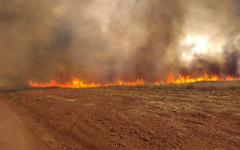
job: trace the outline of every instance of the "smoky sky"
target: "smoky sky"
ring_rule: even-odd
[[[221,2],[214,0],[170,0],[80,0],[0,0],[0,87],[7,88],[19,88],[27,86],[29,79],[38,82],[43,82],[52,79],[62,83],[70,80],[75,77],[87,82],[111,82],[119,79],[128,81],[140,78],[150,82],[155,81],[164,80],[169,72],[196,75],[200,73],[211,73],[223,76],[229,74],[235,76],[240,74],[239,68],[240,36],[240,2],[237,0],[232,0]],[[188,35],[186,34],[199,35],[207,38],[209,44],[205,51],[194,51],[193,48],[197,44],[185,45],[180,42]]]

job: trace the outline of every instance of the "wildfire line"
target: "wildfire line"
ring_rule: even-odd
[[[50,81],[40,83],[36,82],[30,80],[28,84],[32,87],[43,87],[41,88],[47,87],[51,87],[70,88],[87,88],[92,87],[111,86],[116,86],[118,85],[123,86],[127,86],[144,85],[145,83],[143,79],[138,79],[135,81],[129,81],[117,80],[114,82],[105,84],[92,82],[91,83],[87,83],[77,78],[72,79],[74,80],[64,83],[60,83],[55,80],[48,80]],[[174,75],[171,71],[165,81],[158,81],[154,82],[155,85],[166,84],[178,84],[189,83],[205,81],[229,81],[240,80],[240,77],[233,77],[229,75],[223,78],[221,78],[217,75],[212,75],[205,73],[202,76],[194,78],[189,75],[186,75],[184,76],[180,74],[177,75],[177,77],[176,79]]]

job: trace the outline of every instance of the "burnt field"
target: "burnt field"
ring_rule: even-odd
[[[4,101],[23,121],[26,126],[50,149],[65,149],[69,150],[82,149],[110,149],[152,149],[240,149],[240,82],[206,82],[176,85],[151,85],[126,87],[124,86],[106,87],[75,89],[44,89],[8,92],[2,93],[0,96]]]

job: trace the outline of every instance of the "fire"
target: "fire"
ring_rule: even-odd
[[[98,87],[103,85],[99,83],[100,84],[93,83],[95,82],[89,83],[85,83],[82,81],[76,78],[74,78],[71,82],[61,83],[59,83],[54,80],[50,80],[49,82],[39,83],[31,81],[29,81],[29,85],[32,87],[53,87],[68,88],[81,88],[94,87]]]
[[[176,80],[172,72],[170,72],[166,80],[167,85],[168,84],[173,83],[177,84],[186,83],[198,82],[205,81],[227,81],[240,80],[240,78],[235,78],[229,75],[228,74],[225,78],[221,78],[217,75],[212,75],[205,73],[201,76],[195,78],[190,76],[191,75],[186,75],[184,76],[180,74],[178,74],[178,78]]]
[[[112,83],[105,84],[99,83],[93,83],[95,82],[90,83],[86,83],[83,81],[77,78],[74,78],[71,82],[61,83],[56,82],[55,80],[51,80],[47,82],[40,83],[31,81],[29,81],[29,86],[34,87],[43,87],[41,88],[48,87],[52,87],[69,88],[87,88],[92,87],[109,86],[115,85],[126,86],[143,85],[145,84],[143,79],[138,79],[135,81],[126,81],[118,80]]]
[[[50,80],[47,82],[40,83],[31,81],[29,81],[29,86],[34,87],[51,87],[70,88],[87,88],[91,87],[110,86],[114,86],[118,85],[123,86],[128,86],[143,85],[145,84],[144,79],[138,79],[135,81],[126,81],[120,80],[120,79],[113,82],[107,83],[106,84],[100,83],[90,82],[88,83],[81,80],[77,78],[73,78],[73,80],[65,83],[60,83],[54,80]],[[209,74],[205,73],[201,76],[197,77],[192,77],[189,75],[185,75],[177,74],[177,75],[176,79],[174,75],[171,71],[165,81],[157,81],[152,83],[156,85],[165,84],[170,84],[172,83],[177,84],[188,83],[206,81],[227,81],[240,80],[240,78],[235,78],[229,75],[228,74],[225,78],[221,78],[217,75]]]
[[[130,82],[126,82],[119,80],[117,81],[118,85],[125,85],[129,86],[138,85],[144,85],[144,80],[142,79],[138,79],[135,81]]]

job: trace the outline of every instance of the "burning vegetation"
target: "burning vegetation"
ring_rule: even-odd
[[[54,80],[50,80],[49,82],[37,83],[38,82],[29,81],[29,86],[34,87],[43,87],[41,88],[48,87],[52,87],[71,88],[84,88],[91,87],[110,86],[127,86],[144,85],[145,83],[143,79],[138,79],[135,81],[123,81],[119,80],[112,82],[103,84],[101,83],[97,83],[91,82],[93,83],[87,83],[76,78],[74,78],[71,82],[61,83],[59,83]],[[183,76],[180,73],[176,79],[172,72],[170,72],[166,80],[164,81],[157,81],[152,84],[158,85],[161,84],[170,84],[175,83],[173,84],[191,83],[205,81],[235,81],[240,80],[240,76],[239,78],[235,77],[235,78],[229,75],[228,75],[224,78],[219,78],[219,76],[217,75],[209,75],[205,73],[203,76],[198,77],[194,78],[189,75]]]
[[[67,0],[41,0],[37,1],[23,0],[2,0],[0,8],[0,88],[8,89],[29,87],[44,87],[55,86],[65,88],[93,87],[115,85],[140,85],[148,83],[162,84],[171,83],[184,83],[204,81],[239,80],[240,74],[240,63],[239,59],[240,49],[240,1],[232,0],[221,2],[217,0],[204,0],[200,1],[192,0],[185,2],[177,0],[140,0],[95,0],[89,1]]]

